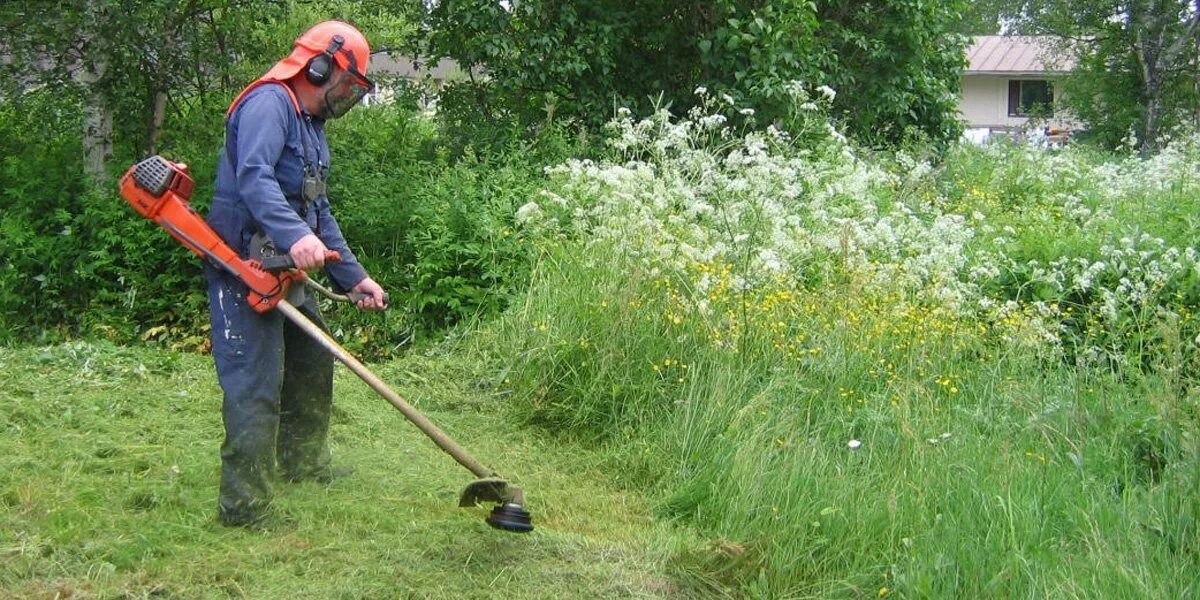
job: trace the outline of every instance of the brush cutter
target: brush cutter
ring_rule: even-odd
[[[314,282],[302,271],[295,268],[288,255],[271,256],[258,260],[241,259],[188,204],[194,183],[188,174],[187,165],[172,162],[159,156],[152,156],[131,167],[120,180],[120,193],[139,214],[156,222],[187,248],[237,277],[249,287],[247,300],[255,311],[261,313],[277,310],[313,338],[397,409],[436,444],[479,479],[468,484],[460,496],[459,507],[475,506],[484,500],[498,503],[486,519],[489,525],[506,531],[527,532],[533,530],[530,515],[523,507],[523,491],[518,487],[510,484],[475,459],[427,418],[403,399],[286,299],[289,291],[294,285],[305,285],[334,300],[354,302],[362,297],[358,294],[336,294]],[[337,262],[341,257],[335,252],[328,252],[325,258],[326,262]]]

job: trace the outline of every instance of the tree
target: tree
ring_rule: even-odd
[[[955,102],[966,41],[955,33],[961,7],[960,1],[887,0],[865,3],[799,0],[677,0],[656,2],[517,0],[442,0],[433,6],[428,21],[430,54],[486,69],[487,79],[476,78],[451,90],[444,106],[454,114],[513,118],[529,127],[552,116],[565,116],[593,126],[605,122],[619,105],[640,111],[659,101],[681,113],[698,102],[693,92],[700,85],[732,95],[741,107],[753,108],[763,122],[783,116],[786,84],[797,79],[814,88],[825,83],[839,88],[835,106],[853,133],[866,140],[895,142],[916,130],[939,140],[956,137]]]
[[[292,40],[310,24],[333,17],[370,25],[361,28],[377,44],[406,39],[413,29],[412,13],[419,10],[419,1],[399,2],[380,0],[312,3],[265,0],[44,0],[0,4],[0,25],[10,36],[1,50],[8,60],[0,69],[0,78],[9,83],[7,93],[14,94],[17,86],[54,91],[77,90],[83,102],[85,169],[94,180],[104,178],[106,164],[114,152],[114,145],[123,146],[132,154],[156,153],[168,114],[210,113],[213,118],[203,123],[218,137],[222,106],[247,82],[290,51]]]
[[[1076,55],[1077,67],[1066,83],[1067,104],[1107,143],[1114,145],[1131,130],[1137,134],[1140,150],[1145,154],[1161,147],[1164,132],[1200,118],[1200,4],[1195,0],[1025,0],[1011,16],[1024,32],[1053,34],[1066,40],[1060,52]]]

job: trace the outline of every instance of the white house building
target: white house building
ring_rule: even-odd
[[[1031,129],[1062,135],[1074,127],[1072,119],[1055,105],[1061,94],[1060,78],[1073,68],[1073,60],[1056,54],[1052,38],[1029,36],[982,36],[975,38],[967,53],[969,64],[964,73],[960,109],[961,117],[967,122],[968,136],[974,139],[987,139],[990,135],[1028,133]]]

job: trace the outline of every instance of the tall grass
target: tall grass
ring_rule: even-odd
[[[520,394],[519,410],[529,421],[600,442],[612,452],[615,478],[661,491],[660,514],[692,523],[723,543],[725,557],[680,556],[683,568],[717,577],[716,586],[741,588],[762,598],[900,592],[917,597],[1096,595],[1175,597],[1194,591],[1197,537],[1195,391],[1166,364],[1132,384],[1127,378],[1068,365],[1034,350],[1005,348],[977,324],[912,305],[896,320],[891,309],[905,300],[842,287],[797,291],[798,306],[762,308],[781,292],[756,299],[736,345],[713,344],[715,332],[702,321],[676,323],[663,288],[633,268],[606,273],[558,259],[520,311],[510,314],[502,334],[518,351],[507,380]]]
[[[916,597],[1183,597],[1198,590],[1197,408],[1195,319],[1197,263],[1186,220],[1172,228],[1150,228],[1200,181],[1185,159],[1194,147],[1148,162],[1106,162],[1084,152],[1055,155],[1014,148],[957,151],[937,167],[901,156],[890,165],[867,162],[816,119],[806,135],[732,132],[702,113],[677,123],[661,114],[638,122],[627,116],[616,120],[614,161],[567,163],[539,202],[517,216],[542,252],[528,296],[488,332],[508,350],[504,382],[516,394],[515,410],[530,423],[598,443],[611,452],[614,478],[658,491],[660,514],[695,525],[714,539],[712,553],[680,552],[676,562],[700,590],[736,590],[753,597],[907,596]]]

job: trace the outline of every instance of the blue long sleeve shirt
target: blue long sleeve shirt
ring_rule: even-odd
[[[322,121],[296,111],[287,90],[281,84],[267,83],[254,88],[241,101],[227,120],[225,144],[218,162],[215,193],[207,222],[243,258],[247,258],[252,237],[261,230],[283,253],[304,236],[314,232],[329,249],[341,254],[342,262],[325,264],[325,271],[338,287],[348,290],[368,276],[349,248],[331,211],[328,197],[322,196],[305,209],[301,194],[305,164],[329,168],[329,152]]]

